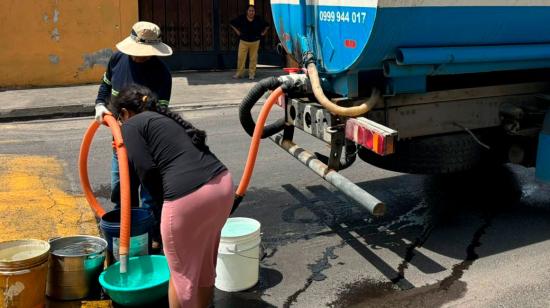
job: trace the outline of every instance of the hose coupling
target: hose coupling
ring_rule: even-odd
[[[316,60],[315,56],[312,51],[307,51],[303,53],[303,55],[302,62],[304,67],[307,67],[310,63],[316,64]]]
[[[295,73],[297,74],[293,74],[285,75],[278,77],[278,80],[281,84],[285,93],[294,93],[307,94],[312,93],[312,89],[311,84],[307,75],[302,73],[301,74]]]

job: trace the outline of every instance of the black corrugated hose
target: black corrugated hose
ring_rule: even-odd
[[[239,118],[243,128],[249,136],[252,136],[255,128],[256,124],[251,114],[251,111],[253,107],[258,101],[267,91],[274,90],[283,83],[276,77],[269,77],[259,81],[248,93],[243,99],[239,107]],[[285,120],[283,119],[279,119],[273,123],[266,125],[261,138],[264,139],[273,135],[279,132],[284,128]]]

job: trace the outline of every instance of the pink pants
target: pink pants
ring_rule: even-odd
[[[234,190],[231,176],[228,171],[224,171],[196,191],[176,200],[164,202],[161,219],[161,229],[164,251],[169,267],[173,284],[181,307],[197,307],[197,292],[199,287],[214,287],[216,263],[221,230],[229,215],[234,198]]]

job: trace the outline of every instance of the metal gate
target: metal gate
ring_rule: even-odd
[[[139,0],[139,20],[152,22],[160,26],[163,34],[163,41],[170,45],[174,51],[174,55],[164,59],[171,70],[206,69],[216,69],[235,68],[237,55],[238,39],[229,24],[232,19],[244,13],[250,0]],[[256,13],[267,21],[271,26],[270,30],[262,42],[259,57],[259,64],[284,65],[284,58],[276,53],[276,47],[278,40],[273,24],[270,2],[266,1],[255,1]]]

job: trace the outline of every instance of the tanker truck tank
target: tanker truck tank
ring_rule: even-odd
[[[427,79],[431,76],[451,75],[550,68],[550,0],[321,0],[271,0],[273,19],[281,42],[288,52],[300,61],[307,51],[314,55],[321,74],[330,84],[328,91],[346,97],[358,97],[362,87],[370,88],[372,84],[383,85],[386,94],[423,93],[428,89]]]
[[[239,116],[244,128],[259,145],[259,138],[268,137],[293,157],[375,215],[381,215],[383,202],[343,177],[338,171],[351,167],[357,157],[371,165],[401,173],[426,174],[450,174],[470,171],[493,172],[498,165],[509,163],[537,168],[536,175],[544,181],[550,181],[550,78],[550,0],[271,0],[273,19],[282,46],[301,63],[302,69],[288,70],[289,75],[267,78],[257,83],[243,100],[239,109]],[[277,94],[277,105],[284,109],[284,117],[266,127],[267,133],[251,119],[252,106],[269,90],[274,90],[263,108],[270,108],[275,102],[272,96]],[[295,128],[329,145],[330,153],[311,153],[294,142]],[[364,167],[361,172],[368,173],[370,169]]]

